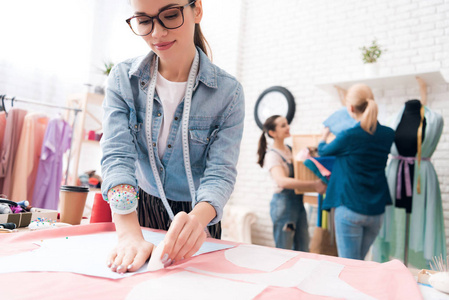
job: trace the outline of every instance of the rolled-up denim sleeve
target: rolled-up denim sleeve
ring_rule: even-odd
[[[119,69],[115,68],[110,72],[105,97],[103,103],[103,109],[104,113],[103,120],[103,135],[101,141],[102,154],[101,167],[103,182],[101,187],[103,198],[107,199],[108,191],[115,186],[125,184],[130,185],[137,188],[137,182],[135,174],[135,163],[138,156],[129,124],[131,110],[129,106],[126,102],[120,89]],[[132,209],[128,207],[122,213],[128,213]],[[121,213],[116,208],[115,213]],[[137,208],[137,201],[135,205]]]
[[[207,202],[215,208],[216,216],[210,223],[210,225],[216,224],[221,220],[223,213],[223,209],[230,197],[234,189],[237,173],[236,167],[239,155],[242,136],[243,132],[245,109],[243,87],[238,83],[227,108],[224,120],[220,126],[215,138],[210,146],[207,156],[205,171],[196,194],[196,203],[203,202]]]

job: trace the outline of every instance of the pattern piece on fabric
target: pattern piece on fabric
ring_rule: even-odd
[[[74,236],[67,238],[62,238],[46,239],[34,243],[41,247],[34,250],[13,255],[0,257],[0,273],[9,273],[29,271],[41,271],[70,272],[87,275],[112,279],[119,279],[147,272],[147,263],[136,272],[121,274],[112,271],[106,266],[105,259],[106,255],[117,243],[117,234],[113,232]],[[234,247],[232,245],[205,242],[201,247],[193,256]],[[156,245],[163,241],[165,234],[146,230],[142,230],[142,234],[145,240],[150,242]]]
[[[438,178],[433,165],[429,159],[420,161],[420,167],[416,162],[413,167],[415,172],[412,199],[412,211],[410,215],[410,233],[409,240],[408,263],[419,269],[429,269],[432,258],[442,255],[444,258],[447,254],[444,221],[440,188]],[[375,261],[382,262],[389,261],[392,257],[404,260],[406,213],[404,208],[395,208],[397,174],[400,160],[392,159],[388,165],[386,172],[390,195],[394,205],[386,207],[383,225],[373,246],[373,257]],[[444,127],[444,121],[441,115],[425,106],[425,117],[426,121],[425,138],[422,144],[422,157],[430,158],[436,149]],[[405,105],[395,119],[392,128],[396,129],[402,117]],[[393,156],[399,156],[397,148],[394,143],[390,151]],[[421,176],[421,193],[417,193],[417,180]]]
[[[62,119],[58,118],[49,121],[42,146],[40,159],[37,174],[33,196],[34,207],[50,209],[57,209],[59,201],[59,189],[62,181],[63,163],[63,155],[70,147],[72,130],[69,124]]]
[[[253,299],[264,290],[266,286],[257,284],[253,284],[228,280],[190,272],[182,271],[183,272],[173,273],[160,278],[156,278],[143,282],[135,287],[127,296],[125,300],[164,299],[183,299],[210,300],[208,299],[221,300],[235,299],[248,300]],[[176,288],[173,287],[176,281]]]
[[[297,256],[297,253],[292,251],[280,251],[275,248],[268,248],[260,246],[254,245],[239,245],[241,246],[225,251],[225,256],[228,261],[238,266],[245,268],[269,272],[273,271],[291,259]],[[251,253],[251,256],[249,257],[244,254]]]
[[[39,113],[28,113],[25,118],[20,140],[17,151],[13,174],[13,180],[11,196],[11,200],[18,202],[24,200],[28,200],[31,206],[33,204],[32,199],[37,172],[39,163],[39,159],[43,141],[48,122],[48,118]]]
[[[8,116],[6,123],[5,131],[2,146],[0,150],[0,194],[5,194],[9,198],[11,193],[12,185],[12,176],[17,149],[19,143],[23,125],[24,121],[27,111],[20,109],[14,108],[9,111]]]
[[[282,287],[295,287],[314,295],[326,296],[349,299],[367,299],[371,300],[376,299],[359,291],[339,278],[339,276],[345,265],[343,265],[331,262],[301,258],[290,268],[284,269],[277,271],[265,273],[242,273],[234,274],[210,272],[192,268],[185,268],[189,271],[230,279],[242,281],[259,285]]]

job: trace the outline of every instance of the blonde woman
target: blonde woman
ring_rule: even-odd
[[[385,172],[386,163],[395,134],[391,128],[380,125],[377,119],[378,109],[371,90],[367,85],[357,84],[349,88],[346,97],[346,104],[349,114],[358,122],[355,126],[340,133],[331,143],[327,144],[326,141],[329,135],[329,129],[325,127],[322,140],[318,147],[319,156],[336,156],[335,162],[323,206],[324,209],[335,208],[335,224],[337,247],[340,257],[350,258],[363,260],[380,229],[385,206],[392,203],[389,193]]]

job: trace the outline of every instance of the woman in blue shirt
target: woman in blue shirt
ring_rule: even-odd
[[[325,142],[329,135],[329,129],[325,128],[323,138],[318,147],[319,156],[337,156],[328,186],[323,208],[328,210],[335,207],[335,223],[337,247],[339,256],[343,257],[363,260],[379,231],[386,205],[391,204],[385,172],[386,164],[394,138],[394,132],[391,128],[380,125],[377,120],[378,109],[371,90],[366,84],[356,84],[349,89],[346,96],[346,104],[349,114],[358,122],[354,127],[342,132],[329,144]]]
[[[130,2],[136,13],[126,21],[135,34],[142,37],[152,50],[148,55],[124,61],[112,69],[103,105],[104,110],[102,146],[102,172],[103,178],[102,195],[110,204],[118,236],[118,244],[109,256],[108,265],[112,271],[121,273],[138,270],[149,257],[154,246],[143,239],[140,226],[166,230],[165,245],[160,258],[163,264],[169,264],[191,256],[201,247],[208,233],[213,237],[220,238],[220,225],[223,209],[233,190],[237,173],[236,168],[243,128],[244,114],[244,99],[242,87],[236,79],[211,63],[207,55],[206,43],[199,25],[203,13],[201,0],[134,0]]]

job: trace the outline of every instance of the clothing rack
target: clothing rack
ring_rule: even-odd
[[[7,95],[1,95],[0,98],[2,103],[1,104],[1,108],[6,112],[4,101],[6,100],[11,101],[11,107],[13,107],[14,103],[14,102],[18,102],[27,103],[38,105],[55,108],[74,111],[74,118],[72,126],[72,128],[75,128],[76,121],[77,117],[77,113],[82,112],[82,109],[69,107],[65,106],[61,106],[53,104],[25,99],[19,99],[15,97],[7,97]],[[72,143],[73,137],[73,133],[72,133],[70,141],[70,145],[69,150],[67,166],[65,178],[65,183],[67,186],[68,175],[70,164]]]

